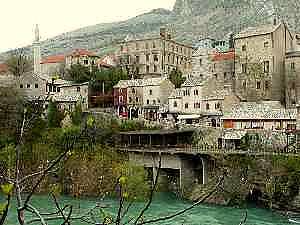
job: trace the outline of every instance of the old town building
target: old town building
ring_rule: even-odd
[[[161,112],[168,107],[166,107],[168,103],[168,98],[175,87],[170,80],[163,78],[148,78],[144,79],[121,80],[114,88],[114,104],[119,116],[120,115],[127,115],[129,119],[140,118],[144,118],[150,120],[155,120],[159,119]],[[127,98],[125,103],[124,98]]]
[[[235,51],[236,55],[235,60],[235,73],[236,79],[235,88],[236,94],[240,96],[243,99],[248,101],[265,100],[272,100],[283,101],[284,97],[284,69],[285,53],[292,48],[293,38],[284,22],[278,24],[266,25],[258,27],[250,27],[242,31],[234,37],[235,39]]]
[[[233,94],[231,88],[225,89],[219,88],[217,84],[219,82],[213,77],[203,81],[203,80],[196,78],[188,78],[182,86],[181,88],[177,89],[170,95],[169,100],[169,112],[174,114],[175,113],[184,116],[178,116],[179,119],[189,120],[191,118],[195,118],[197,115],[198,121],[202,120],[206,120],[206,124],[208,124],[215,127],[220,126],[220,118],[223,114],[224,109],[229,106],[235,103],[239,102],[239,98]]]
[[[265,101],[261,102],[241,102],[237,104],[233,105],[231,109],[225,112],[222,118],[223,122],[224,129],[243,129],[276,130],[292,130],[296,128],[296,120],[297,116],[296,109],[287,109],[283,107],[279,101]]]
[[[130,40],[120,43],[120,47],[116,54],[118,60],[121,67],[125,70],[132,76],[140,78],[154,77],[158,77],[165,73],[170,73],[174,69],[178,69],[184,73],[182,74],[188,74],[191,70],[191,58],[193,50],[192,47],[179,43],[173,40],[169,34],[162,30],[160,36],[156,38]]]

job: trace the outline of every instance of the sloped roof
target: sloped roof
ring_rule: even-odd
[[[193,77],[188,77],[184,83],[183,82],[182,87],[187,87],[200,86],[204,84],[202,83],[204,83],[202,79],[197,78]]]
[[[270,101],[268,102],[263,102],[259,103],[253,102],[242,102],[238,104],[233,105],[233,106],[229,112],[224,112],[224,115],[222,119],[226,119],[239,120],[237,119],[246,120],[256,120],[254,119],[263,120],[273,120],[285,119],[288,120],[296,120],[297,114],[296,109],[287,109],[280,105],[280,103],[275,101]]]
[[[52,55],[54,56],[49,56],[43,59],[42,60],[40,63],[40,64],[44,64],[59,63],[64,63],[65,61],[65,55]]]
[[[276,30],[283,24],[281,23],[280,23],[276,25],[270,24],[259,26],[253,27],[249,27],[241,31],[241,32],[234,36],[235,39],[245,38],[248,37],[261,35],[273,33]]]
[[[163,78],[147,78],[145,79],[138,79],[124,80],[120,80],[117,85],[114,86],[114,88],[118,88],[135,87],[154,86],[160,85],[162,81],[166,80]]]
[[[97,56],[95,53],[85,49],[76,49],[72,51],[68,56],[72,56],[76,57],[81,56],[90,56],[92,57]]]
[[[233,50],[231,50],[227,52],[216,52],[212,54],[212,60],[215,61],[230,60],[234,60],[235,55],[235,51]]]
[[[8,72],[8,68],[7,64],[4,63],[0,63],[0,73],[7,73]]]

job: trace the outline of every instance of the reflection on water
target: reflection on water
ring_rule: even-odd
[[[201,205],[184,215],[176,218],[170,221],[155,223],[161,225],[200,225],[238,225],[244,213],[244,210],[235,208],[206,205]],[[175,195],[163,193],[165,194],[158,194],[155,199],[144,219],[151,219],[161,216],[168,215],[190,205],[191,203],[177,199]],[[254,208],[248,208],[248,216],[247,225],[285,225],[290,224],[286,218],[267,210]],[[94,206],[100,200],[89,198],[91,199],[76,199],[68,197],[61,197],[59,198],[61,205],[66,204],[73,205],[77,212],[84,212]],[[53,210],[50,197],[46,196],[34,196],[32,203],[33,205],[38,208],[49,212]],[[100,203],[109,207],[108,211],[113,214],[116,210],[117,206],[117,202],[112,199],[106,199]],[[129,216],[133,216],[137,214],[140,208],[143,207],[143,203],[141,202],[135,204],[133,208],[129,211]],[[11,212],[10,215],[9,220],[5,225],[16,225],[16,214]],[[77,225],[85,224],[77,221],[71,224]],[[49,224],[55,225],[59,224],[57,221]]]

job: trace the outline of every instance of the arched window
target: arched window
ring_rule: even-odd
[[[149,90],[149,95],[152,95],[153,93],[153,91],[151,90]]]
[[[185,109],[188,109],[189,108],[189,104],[187,102],[185,105]]]
[[[175,101],[173,105],[175,109],[177,106],[177,102]]]
[[[206,103],[206,110],[209,110],[210,108],[210,107],[209,103]]]

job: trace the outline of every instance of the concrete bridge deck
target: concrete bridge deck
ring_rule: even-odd
[[[254,150],[248,149],[250,150],[228,149],[208,148],[198,147],[200,146],[178,147],[168,147],[168,148],[160,146],[155,147],[135,146],[136,147],[130,146],[120,146],[117,148],[121,151],[127,152],[146,153],[154,153],[177,154],[186,154],[190,155],[205,154],[210,154],[229,155],[233,154],[248,155],[262,156],[267,155],[275,155],[273,156],[279,155],[296,156],[300,156],[300,149],[275,150],[271,151],[271,150],[262,149],[258,150]]]

